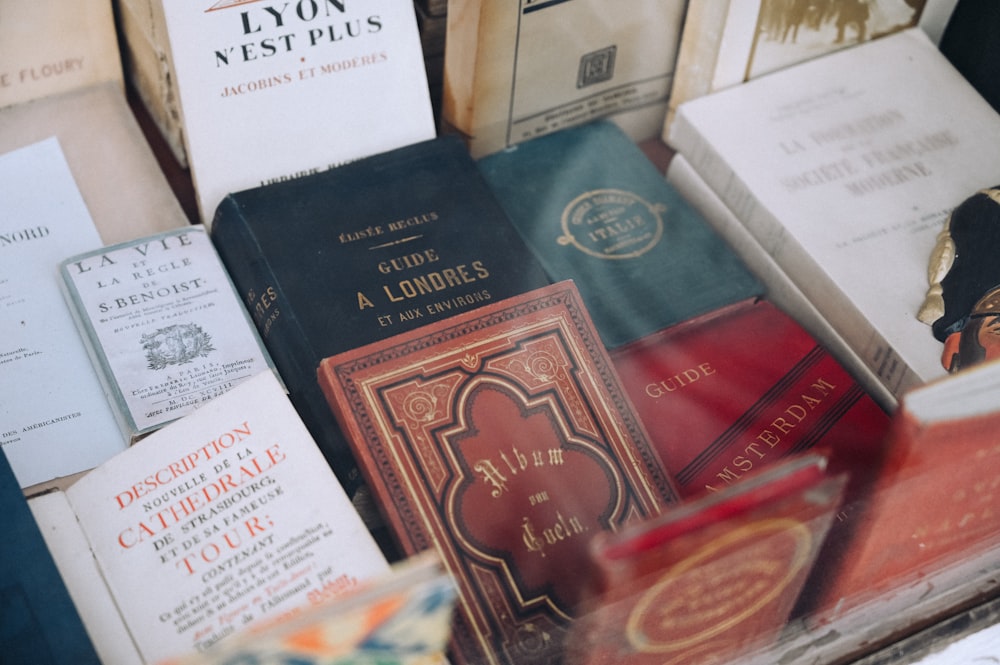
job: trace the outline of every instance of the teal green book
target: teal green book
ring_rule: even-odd
[[[729,246],[663,177],[639,148],[612,122],[600,121],[542,136],[478,160],[477,165],[514,224],[553,281],[574,279],[606,347],[614,348],[680,322],[742,300],[762,295],[765,290]]]

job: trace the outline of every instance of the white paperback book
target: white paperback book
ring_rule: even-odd
[[[435,137],[436,132],[412,0],[321,0],[269,4],[239,0],[162,1],[180,103],[186,148],[202,222],[210,227],[216,207],[227,194],[321,171],[349,161]]]
[[[155,663],[196,653],[244,630],[294,616],[337,597],[390,570],[388,564],[291,405],[274,373],[266,370],[142,440],[79,479],[65,491],[30,499],[33,513],[50,547],[59,548],[58,542],[85,543],[89,551],[53,552],[57,564],[78,607],[116,607],[118,611],[97,616],[85,611],[85,623],[100,653],[129,652],[114,643],[128,634],[140,663]],[[94,567],[105,584],[94,584]]]
[[[59,266],[70,309],[75,316],[123,432],[131,442],[188,413],[273,364],[203,225],[191,225],[65,258]]]
[[[102,243],[66,162],[57,139],[51,138],[0,155],[0,200],[4,209],[0,224],[0,315],[3,333],[0,342],[0,444],[22,489],[95,467],[126,447],[126,442],[116,424],[114,416],[61,291],[58,264],[67,256],[100,247]]]
[[[670,129],[670,144],[680,152],[896,399],[909,389],[946,373],[940,363],[941,345],[917,316],[928,286],[928,263],[938,234],[951,210],[978,189],[1000,183],[1000,155],[991,137],[1000,136],[1000,117],[949,63],[919,27],[812,60],[682,104]]]

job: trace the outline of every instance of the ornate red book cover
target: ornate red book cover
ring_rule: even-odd
[[[728,486],[749,472],[772,464],[785,456],[813,449],[829,451],[833,467],[878,449],[889,428],[890,419],[834,357],[825,351],[806,330],[767,300],[746,300],[669,328],[612,352],[612,359],[639,414],[683,496],[688,497]]]
[[[566,665],[691,665],[733,662],[772,646],[782,631],[833,522],[847,477],[827,474],[825,457],[806,455],[782,461],[716,493],[691,501],[614,534],[603,534],[592,541],[593,572],[588,595],[568,640]]]
[[[588,543],[596,535],[657,514],[678,496],[629,400],[573,283],[559,282],[321,361],[318,379],[405,554],[436,548],[459,584],[460,597],[451,651],[459,662],[525,665],[560,662],[565,630],[571,624],[582,589],[580,577],[588,558]]]

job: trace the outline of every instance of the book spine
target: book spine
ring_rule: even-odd
[[[451,129],[467,136],[472,133],[473,95],[473,86],[478,59],[478,37],[482,0],[448,0],[443,81],[442,120]]]
[[[316,372],[320,359],[311,346],[299,323],[293,307],[285,295],[264,252],[246,223],[238,205],[231,197],[226,197],[218,208],[211,231],[211,237],[243,303],[247,308],[297,411],[349,496],[353,496],[360,485],[360,475],[353,457],[330,412],[317,380]]]
[[[172,154],[183,169],[189,167],[183,140],[183,130],[173,68],[166,36],[165,19],[160,5],[155,6],[150,0],[121,0],[117,5],[117,17],[120,25],[121,45],[126,74],[157,128],[163,136]]]
[[[908,390],[923,382],[903,360],[888,339],[878,331],[821,267],[786,230],[778,218],[760,202],[751,189],[695,127],[682,106],[678,111],[670,130],[670,143],[677,152],[685,156],[693,168],[746,228],[807,298],[814,305],[897,400]]]
[[[668,143],[670,126],[679,105],[684,102],[709,93],[725,25],[725,18],[729,10],[730,0],[691,0],[685,13],[684,24],[666,116],[662,132],[662,140]]]

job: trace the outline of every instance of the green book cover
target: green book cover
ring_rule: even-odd
[[[478,160],[478,166],[512,220],[553,281],[574,279],[606,346],[614,348],[671,325],[749,297],[761,295],[764,289],[731,249],[664,178],[629,137],[609,121],[600,121],[540,137]]]

